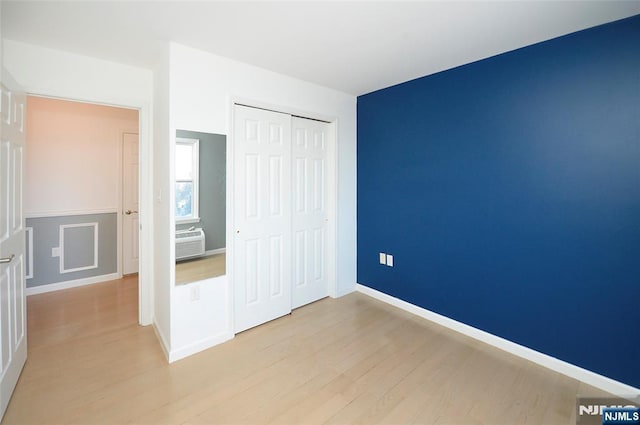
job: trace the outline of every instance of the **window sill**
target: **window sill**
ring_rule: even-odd
[[[198,223],[200,222],[200,218],[198,217],[194,218],[184,219],[177,219],[175,220],[176,224],[185,224]]]

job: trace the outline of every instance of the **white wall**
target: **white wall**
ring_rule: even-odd
[[[22,87],[30,94],[62,98],[120,106],[137,108],[139,112],[140,158],[140,221],[141,225],[140,238],[140,324],[150,324],[153,316],[152,301],[153,232],[149,231],[153,228],[152,161],[151,143],[152,137],[152,89],[153,73],[149,70],[124,65],[5,39],[3,49],[5,67]]]
[[[117,108],[107,106],[40,97],[28,96],[27,101],[27,146],[25,162],[25,178],[24,209],[27,216],[60,215],[71,213],[116,212],[120,204],[120,167],[123,132],[138,132],[138,110]]]
[[[4,51],[3,43],[3,33],[1,24],[2,20],[2,7],[3,9],[2,1],[0,1],[0,71],[1,69],[2,71],[3,63],[3,49]],[[1,71],[0,72],[1,75]]]
[[[355,245],[356,207],[356,97],[350,95],[177,44],[171,44],[170,103],[171,132],[175,133],[175,128],[212,133],[229,134],[232,100],[243,100],[263,106],[269,105],[282,111],[337,122],[338,195],[337,220],[337,287],[332,295],[338,296],[354,291],[356,278]],[[231,290],[227,276],[195,284],[200,286],[200,301],[190,301],[190,285],[175,287],[172,299],[172,360],[210,346],[233,336],[231,319],[230,296]]]
[[[152,72],[148,70],[93,58],[10,40],[4,40],[4,54],[5,66],[27,93],[70,99],[109,104],[116,106],[134,106],[151,103]]]
[[[213,133],[229,134],[232,99],[270,105],[286,112],[335,121],[337,127],[338,197],[337,216],[337,285],[332,295],[339,296],[354,290],[356,277],[355,247],[356,191],[356,97],[176,44],[170,45],[153,73],[147,70],[12,41],[5,40],[5,65],[28,93],[121,106],[140,108],[141,162],[141,285],[141,322],[146,323],[153,321],[170,360],[175,360],[232,337],[229,280],[224,277],[201,283],[177,287],[171,284],[174,280],[174,268],[170,260],[174,252],[173,209],[168,201],[172,199],[171,168],[172,143],[176,128]],[[199,286],[200,300],[191,302],[191,289]]]
[[[171,311],[170,311],[173,264],[170,260],[172,251],[171,243],[175,227],[171,216],[173,209],[170,201],[171,197],[170,170],[170,148],[171,142],[169,113],[170,109],[169,86],[169,50],[168,45],[156,66],[154,73],[154,137],[153,156],[154,168],[153,175],[154,229],[154,244],[153,248],[154,266],[154,327],[161,340],[165,354],[169,357],[172,339],[171,330]]]

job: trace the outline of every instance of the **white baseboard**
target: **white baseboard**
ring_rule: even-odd
[[[498,348],[515,355],[580,381],[618,396],[629,396],[636,397],[640,396],[640,389],[631,386],[577,366],[526,347],[489,333],[449,318],[368,287],[360,284],[356,284],[357,291],[389,304],[460,333]]]
[[[152,323],[152,325],[153,329],[160,343],[160,345],[164,353],[166,359],[169,361],[170,356],[169,353],[169,346],[166,339],[165,340],[164,334],[160,331],[154,319]]]
[[[62,290],[108,281],[118,279],[123,277],[118,273],[109,274],[67,281],[48,284],[31,287],[26,288],[26,294],[27,296]]]
[[[168,356],[169,364],[189,356],[234,338],[234,334],[225,332],[216,336],[204,339],[175,350],[171,350]]]
[[[218,248],[220,249],[216,249],[205,251],[204,257],[205,256],[209,256],[221,254],[226,253],[226,248]]]
[[[346,289],[342,288],[343,289],[339,290],[335,288],[330,288],[329,295],[332,298],[339,298],[341,297],[357,291],[357,288],[354,286]]]

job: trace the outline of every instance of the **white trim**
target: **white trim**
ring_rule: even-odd
[[[160,345],[167,361],[169,361],[170,356],[169,353],[169,345],[164,335],[154,320],[151,324],[156,336],[160,343]]]
[[[139,303],[138,314],[139,324],[144,326],[152,324],[154,299],[153,288],[153,226],[154,204],[152,134],[152,103],[137,103],[139,113],[138,117],[139,153],[140,162],[139,167],[139,273]]]
[[[27,296],[45,293],[67,289],[114,280],[121,278],[122,276],[117,273],[103,275],[61,282],[47,284],[26,288],[26,294]]]
[[[190,146],[192,154],[191,159],[192,172],[191,181],[193,185],[192,200],[192,206],[191,215],[179,218],[175,217],[175,223],[178,224],[194,223],[200,221],[199,212],[199,191],[200,187],[199,180],[199,155],[200,139],[177,137],[175,139],[175,145],[179,145]],[[176,178],[174,178],[174,185],[180,181]],[[174,197],[174,204],[173,208],[175,209],[175,194]],[[174,152],[174,162],[176,157]],[[189,181],[187,180],[179,180],[182,181]]]
[[[56,211],[29,212],[25,214],[25,218],[31,219],[36,218],[58,217],[67,216],[89,215],[102,214],[118,213],[118,207],[114,208],[110,208],[90,210],[78,210]]]
[[[93,269],[98,269],[99,243],[99,225],[96,221],[90,223],[63,224],[59,226],[59,249],[60,247],[59,266],[60,274]],[[94,227],[94,255],[93,262],[91,265],[70,269],[66,269],[64,259],[65,255],[64,238],[65,229],[70,228],[76,228],[79,227]]]
[[[231,95],[229,99],[232,106],[239,105],[260,109],[264,109],[294,116],[332,123],[337,121],[337,117],[301,109],[278,104],[270,103],[248,98],[243,96]],[[230,117],[233,120],[233,112]]]
[[[204,257],[205,256],[211,256],[226,253],[226,248],[218,248],[220,249],[216,249],[205,251]]]
[[[418,316],[475,339],[525,359],[562,374],[618,396],[640,396],[640,389],[631,386],[577,366],[534,350],[481,330],[441,315],[363,285],[356,283],[356,291],[364,294]]]
[[[201,217],[194,217],[196,218],[180,219],[176,219],[176,224],[192,224],[199,223],[201,219],[199,218]]]
[[[169,364],[174,362],[222,343],[234,338],[234,334],[231,332],[224,332],[213,337],[209,337],[175,350],[171,350],[168,356]]]
[[[227,120],[226,152],[226,168],[225,209],[225,216],[226,222],[225,237],[226,241],[225,272],[227,279],[227,318],[228,331],[233,334],[235,327],[235,299],[233,263],[233,256],[235,248],[235,241],[234,201],[233,197],[235,180],[234,179],[235,168],[234,165],[235,135],[234,131],[235,121],[235,103],[233,97],[227,96]]]
[[[29,272],[28,274],[25,274],[25,279],[33,279],[33,269],[34,265],[33,252],[33,227],[25,227],[25,234],[27,235],[29,248],[27,254],[27,265]]]
[[[327,178],[327,215],[328,223],[327,227],[328,245],[327,255],[328,261],[326,268],[328,283],[328,293],[330,297],[335,298],[340,296],[338,289],[338,183],[339,179],[338,172],[338,120],[336,118],[329,123],[329,127],[327,145],[327,159],[328,163]]]

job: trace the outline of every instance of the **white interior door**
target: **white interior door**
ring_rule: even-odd
[[[139,151],[138,134],[130,133],[124,133],[123,138],[123,186],[122,190],[123,198],[123,220],[122,231],[123,247],[122,251],[123,259],[123,274],[132,274],[138,272],[139,260],[139,202],[138,198],[139,186],[138,181],[139,171]]]
[[[234,110],[235,116],[234,123],[234,252],[233,256],[235,332],[239,332],[289,313],[291,308],[291,115],[236,105]]]
[[[327,231],[328,225],[327,202],[327,167],[328,123],[293,116],[292,123],[293,136],[292,147],[293,163],[292,167],[293,181],[293,272],[292,307],[296,308],[328,296],[327,263]]]
[[[0,89],[0,119],[1,123],[0,142],[0,360],[0,414],[4,414],[27,357],[27,350],[25,302],[25,241],[23,207],[23,177],[24,173],[26,97],[17,87],[9,75],[3,69],[2,82]]]

